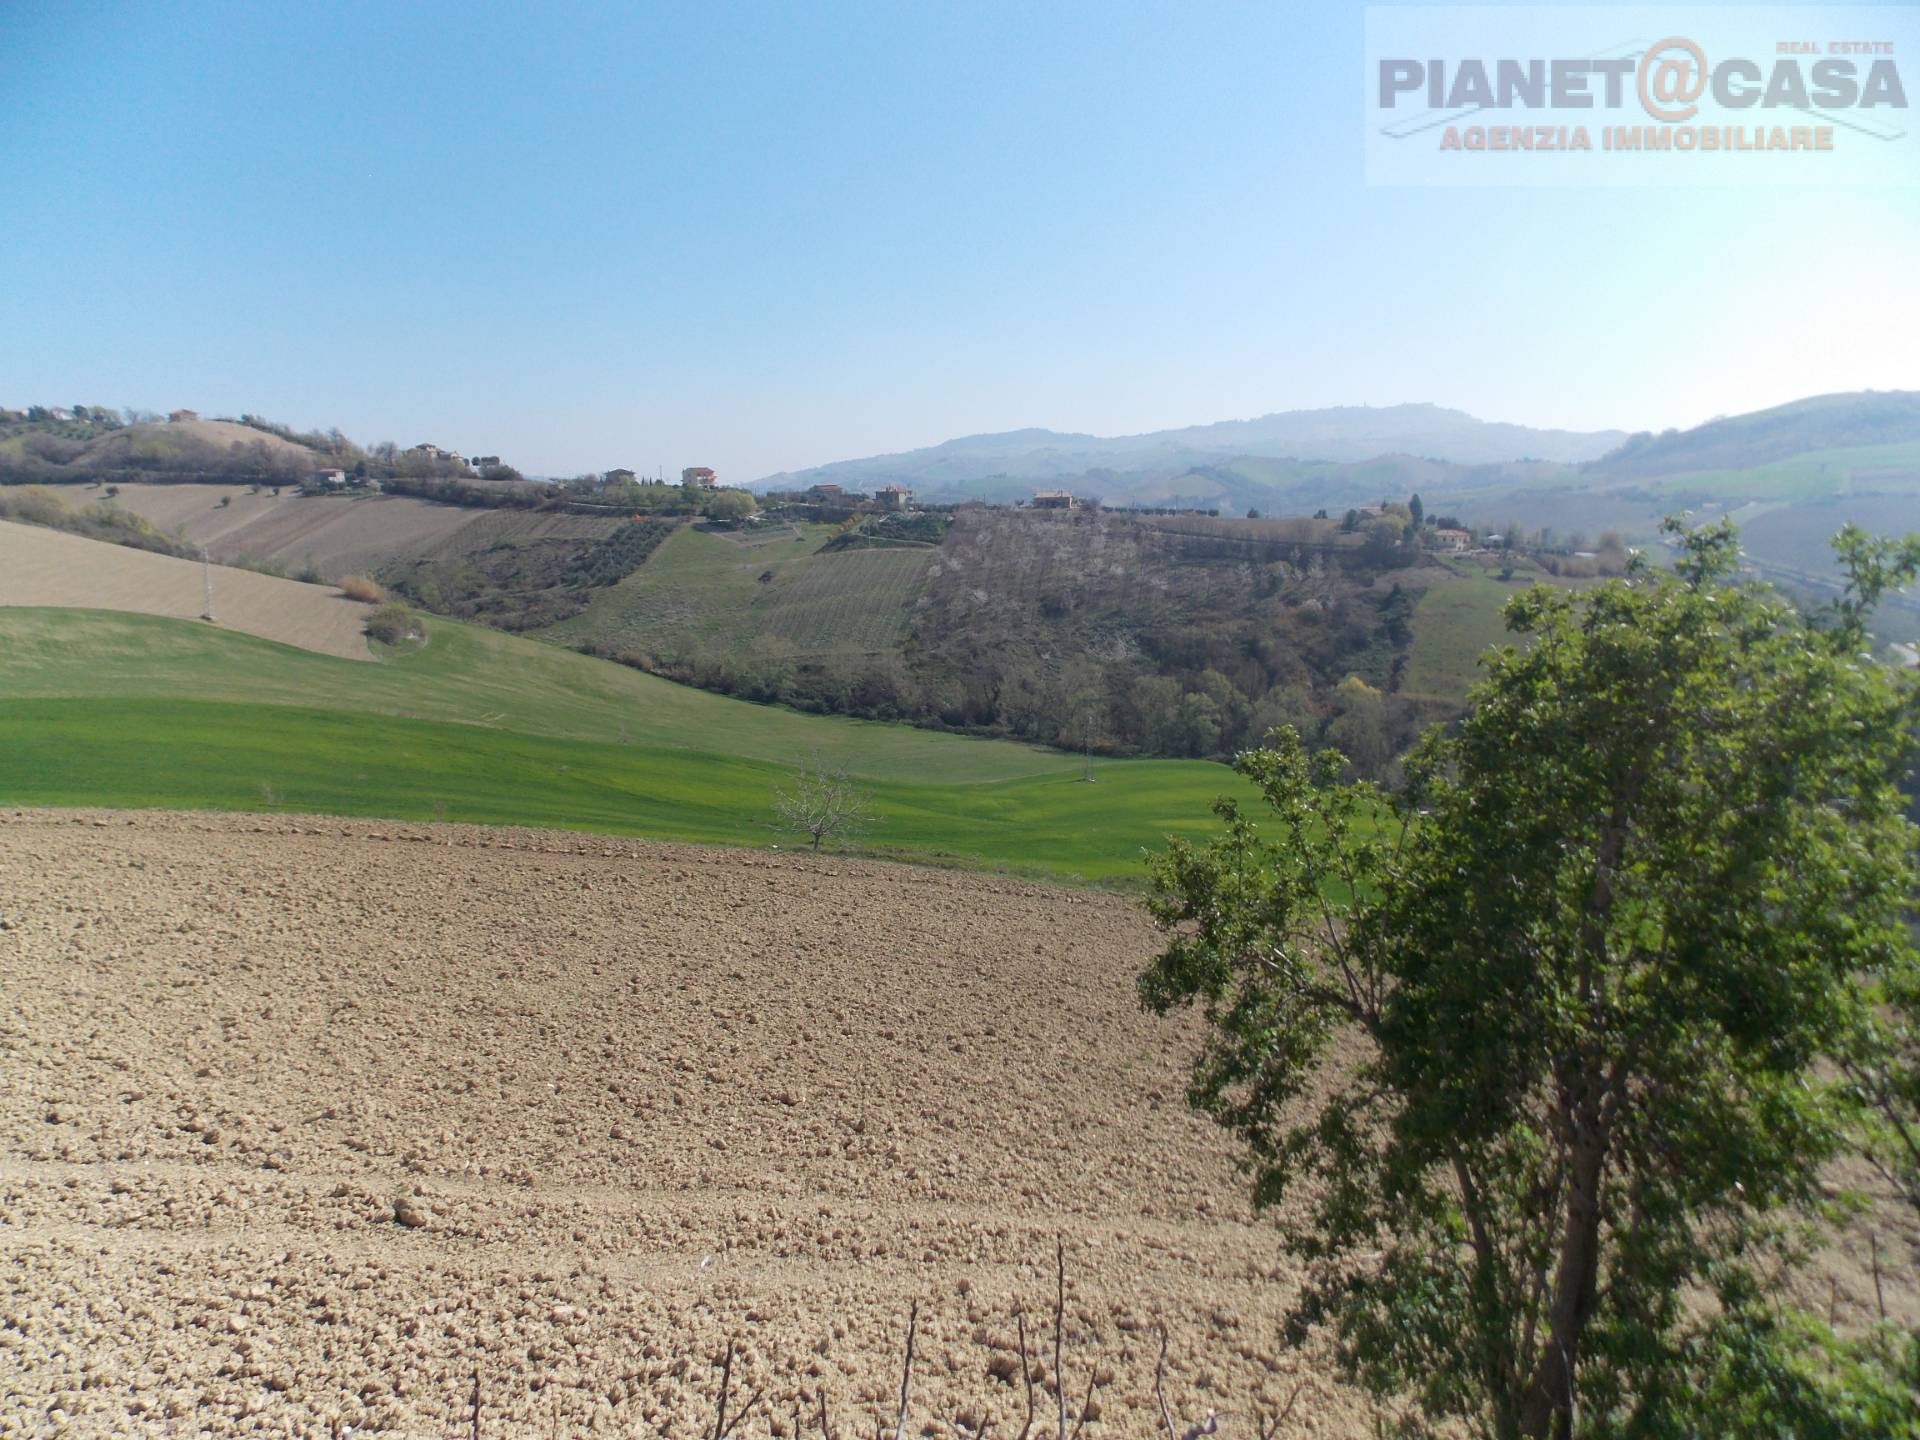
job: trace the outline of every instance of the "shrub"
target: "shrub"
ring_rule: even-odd
[[[19,489],[7,495],[0,495],[0,517],[43,526],[62,527],[70,520],[70,511],[60,496],[43,487],[33,486]]]
[[[374,610],[367,618],[363,629],[369,638],[391,645],[399,644],[415,632],[415,624],[412,612],[403,602],[389,602]]]
[[[341,590],[352,600],[378,605],[385,604],[389,598],[387,591],[378,583],[369,577],[355,574],[342,577],[338,583]]]

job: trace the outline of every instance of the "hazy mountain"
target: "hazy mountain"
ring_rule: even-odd
[[[1812,397],[1762,411],[1717,419],[1685,431],[1635,434],[1622,446],[1585,469],[1596,481],[1751,468],[1815,451],[1920,442],[1920,391],[1867,391]]]
[[[931,494],[944,490],[980,493],[979,482],[991,481],[1009,497],[1032,485],[1072,478],[1098,482],[1103,474],[1150,472],[1168,477],[1227,458],[1248,457],[1353,463],[1392,453],[1469,464],[1495,464],[1528,459],[1577,463],[1596,459],[1628,440],[1622,431],[1572,432],[1481,421],[1465,413],[1428,404],[1295,411],[1130,436],[1108,437],[1033,429],[964,437],[910,452],[851,460],[765,477],[756,488],[789,489],[829,482],[860,490],[887,483],[902,483]]]

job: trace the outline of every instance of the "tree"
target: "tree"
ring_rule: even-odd
[[[1202,758],[1214,754],[1220,747],[1223,718],[1220,704],[1210,695],[1197,691],[1182,695],[1178,705],[1174,745],[1169,747],[1171,753]]]
[[[1366,554],[1378,563],[1391,563],[1402,556],[1403,546],[1407,533],[1407,521],[1392,515],[1384,514],[1364,522]]]
[[[1303,745],[1313,748],[1319,732],[1320,720],[1314,709],[1311,689],[1303,683],[1293,682],[1272,686],[1253,708],[1248,721],[1249,736],[1257,742],[1272,731],[1289,725],[1296,731]]]
[[[1335,716],[1327,728],[1328,743],[1343,755],[1358,776],[1371,780],[1379,779],[1394,751],[1384,698],[1380,692],[1357,676],[1350,675],[1334,688]]]
[[[1264,825],[1222,800],[1226,835],[1203,849],[1177,841],[1155,868],[1151,910],[1169,942],[1140,979],[1142,1001],[1159,1013],[1197,1003],[1209,1023],[1189,1096],[1247,1146],[1256,1204],[1306,1192],[1284,1235],[1313,1268],[1295,1324],[1331,1323],[1348,1373],[1375,1394],[1404,1396],[1421,1423],[1510,1439],[1580,1434],[1672,1434],[1680,1398],[1701,1389],[1724,1336],[1690,1295],[1717,1294],[1728,1315],[1788,1222],[1820,1211],[1819,1167],[1845,1146],[1858,1103],[1828,1059],[1873,1046],[1877,986],[1912,984],[1917,961],[1902,921],[1920,878],[1900,792],[1917,700],[1913,681],[1861,658],[1873,601],[1920,570],[1920,539],[1893,550],[1843,539],[1850,588],[1829,616],[1806,618],[1763,588],[1735,586],[1736,533],[1726,524],[1683,535],[1675,574],[1636,569],[1582,595],[1536,587],[1508,604],[1508,627],[1533,643],[1496,650],[1458,733],[1423,741],[1401,796],[1340,782],[1338,754],[1309,758],[1290,730],[1238,762],[1275,814]]]
[[[844,768],[831,767],[816,754],[793,773],[787,786],[774,792],[774,808],[778,827],[810,837],[812,850],[818,851],[826,839],[851,836],[863,830],[870,821],[869,796],[854,784]]]
[[[703,508],[709,519],[724,523],[734,523],[754,513],[758,508],[756,500],[750,493],[742,490],[729,489],[714,492],[705,499]]]
[[[1416,532],[1424,526],[1424,505],[1417,492],[1412,495],[1408,504],[1409,517]]]

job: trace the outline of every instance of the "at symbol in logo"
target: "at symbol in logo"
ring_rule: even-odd
[[[1706,58],[1698,45],[1682,37],[1670,37],[1650,45],[1642,56],[1637,77],[1638,96],[1649,114],[1657,120],[1668,123],[1685,122],[1697,113],[1696,102],[1705,90],[1708,78]],[[1663,56],[1664,52],[1675,49],[1686,52],[1691,60],[1677,56]],[[1662,108],[1676,103],[1684,108]]]

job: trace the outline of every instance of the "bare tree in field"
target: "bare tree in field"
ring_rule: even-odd
[[[819,851],[825,839],[858,835],[870,822],[869,795],[854,784],[844,768],[829,766],[816,754],[791,776],[787,785],[774,792],[774,810],[779,828],[811,837],[811,848]]]

